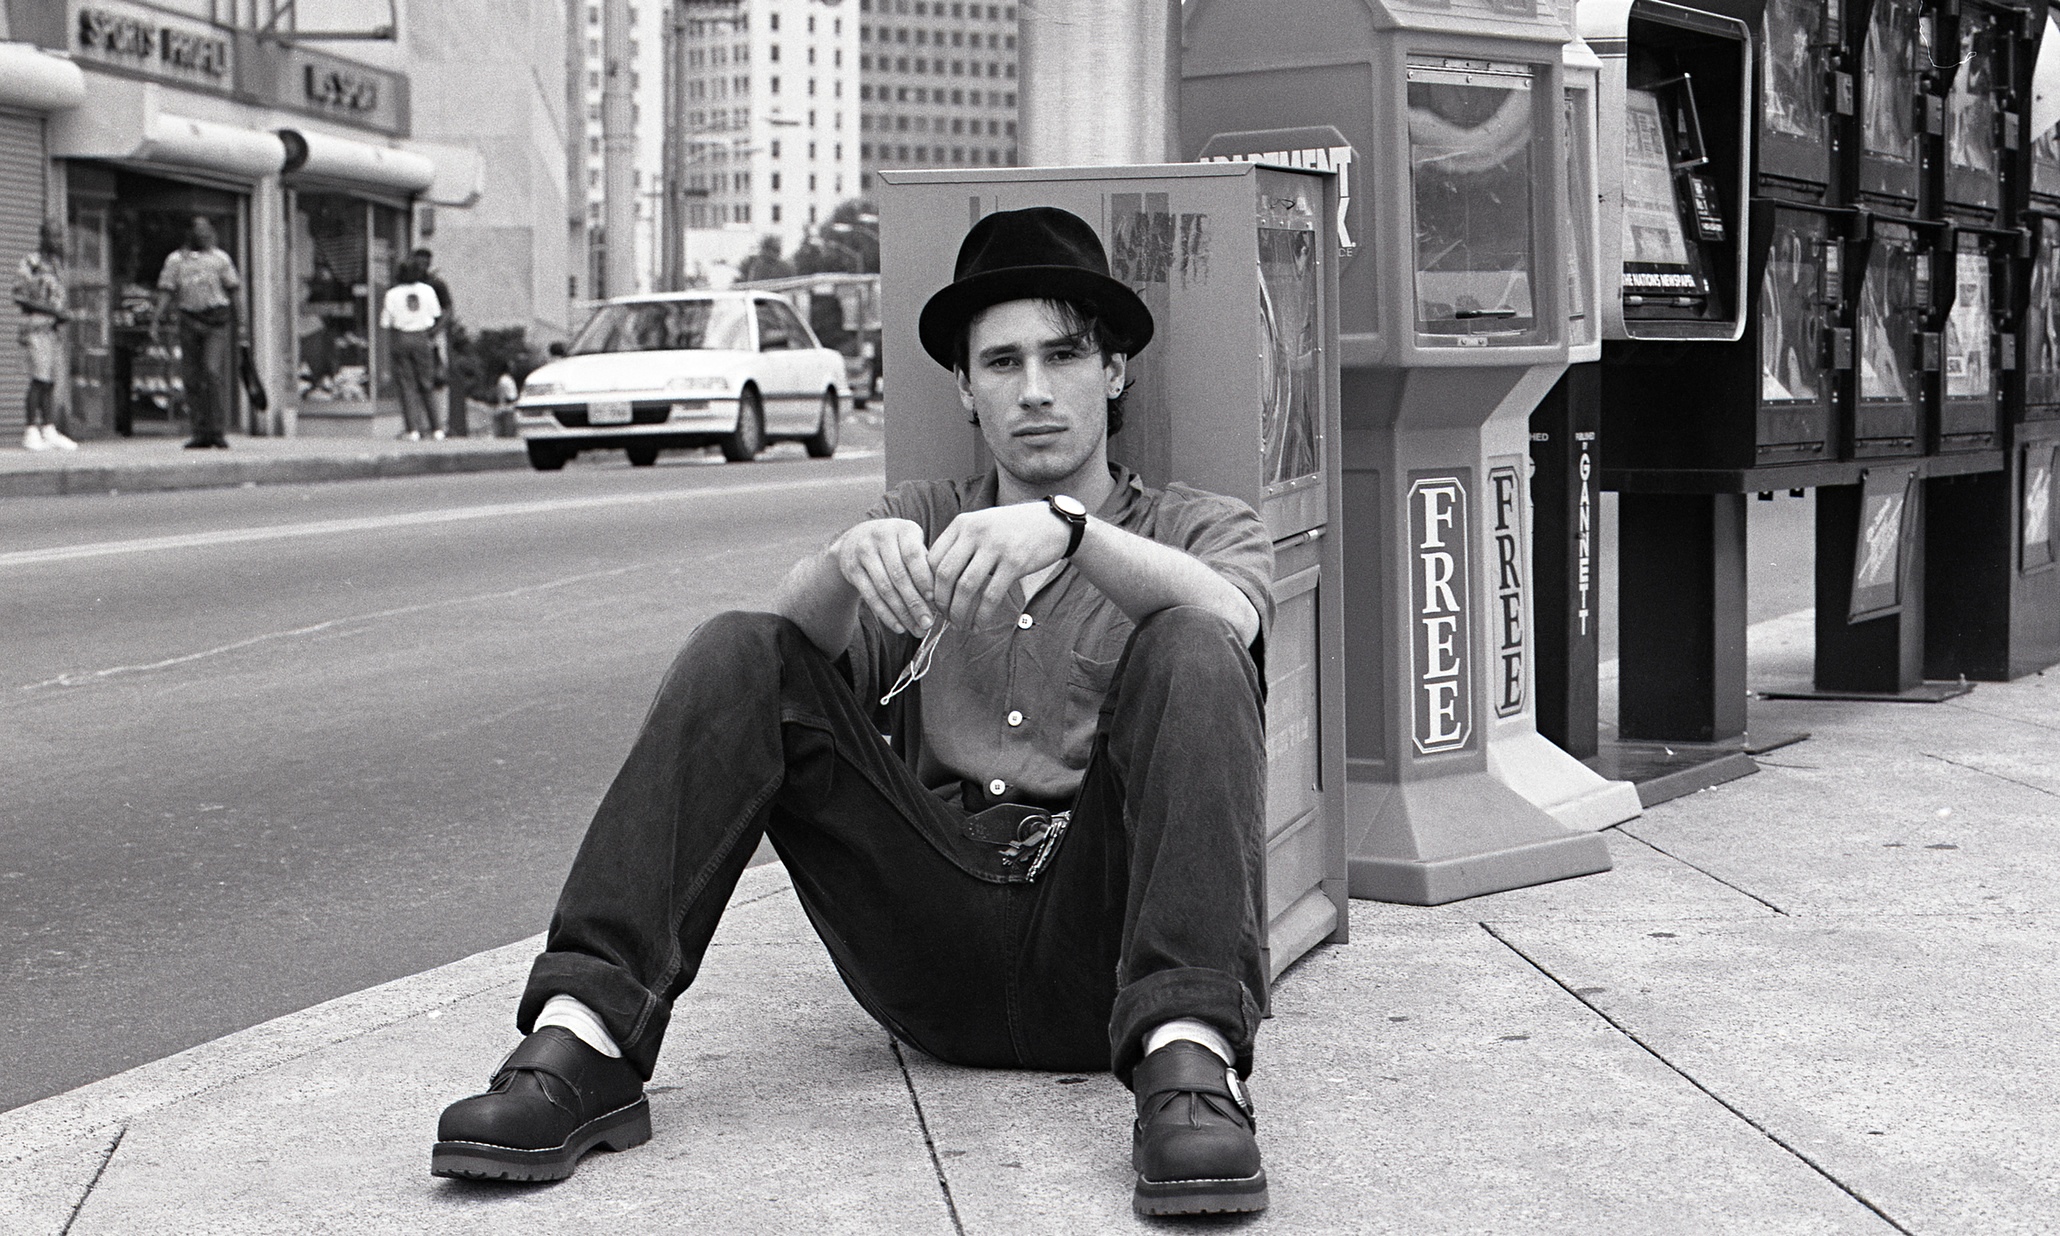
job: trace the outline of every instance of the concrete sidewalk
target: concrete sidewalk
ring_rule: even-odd
[[[510,1019],[535,939],[338,1000],[0,1116],[0,1230],[11,1232],[733,1232],[1070,1233],[1229,1226],[1297,1233],[2045,1233],[2060,1229],[2060,997],[2060,689],[2057,675],[1980,688],[1944,705],[1766,703],[1768,722],[1813,731],[1812,741],[1773,753],[1761,774],[1663,805],[1611,833],[1612,873],[1430,909],[1355,903],[1350,944],[1317,951],[1281,979],[1253,1081],[1274,1201],[1269,1214],[1232,1222],[1148,1223],[1129,1213],[1128,1096],[1108,1077],[972,1071],[941,1065],[890,1042],[842,989],[777,865],[749,872],[672,1033],[652,1088],[655,1140],[634,1152],[591,1155],[570,1182],[513,1188],[431,1179],[427,1154],[441,1106],[478,1088],[514,1040]],[[1808,674],[1807,616],[1755,627],[1754,668],[1760,681]]]
[[[454,438],[439,442],[403,442],[392,439],[305,437],[275,438],[232,437],[230,450],[183,450],[181,438],[162,436],[86,440],[77,451],[30,452],[12,446],[0,450],[0,498],[227,487],[249,484],[280,484],[529,468],[525,448],[519,439],[483,437]]]

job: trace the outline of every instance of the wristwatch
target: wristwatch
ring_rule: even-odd
[[[1070,526],[1070,537],[1064,556],[1069,559],[1080,546],[1088,522],[1088,513],[1083,504],[1073,497],[1065,495],[1049,495],[1046,501],[1053,514]]]

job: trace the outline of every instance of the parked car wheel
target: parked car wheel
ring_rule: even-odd
[[[550,443],[531,441],[526,444],[529,461],[534,469],[540,471],[552,471],[561,470],[565,465],[569,457],[569,453]]]
[[[816,458],[827,458],[834,455],[839,441],[840,423],[837,392],[833,389],[826,390],[823,396],[818,427],[815,434],[803,440],[807,455]]]
[[[626,447],[625,452],[631,465],[638,467],[647,467],[655,465],[660,453],[659,445],[655,443],[638,443]]]
[[[765,447],[763,408],[759,394],[755,388],[746,388],[739,397],[738,423],[735,431],[722,441],[721,448],[726,460],[733,462],[745,462],[753,460]]]

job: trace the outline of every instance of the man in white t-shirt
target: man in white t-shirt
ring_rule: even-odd
[[[396,284],[385,293],[380,324],[391,333],[391,351],[406,427],[401,438],[419,442],[426,432],[437,441],[445,438],[431,397],[435,370],[432,336],[443,309],[435,291],[423,280],[420,265],[412,260],[399,268]]]

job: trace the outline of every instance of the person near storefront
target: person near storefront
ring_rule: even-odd
[[[833,962],[858,1002],[899,1040],[947,1062],[979,1067],[1111,1072],[1135,1094],[1133,1208],[1149,1215],[1261,1211],[1269,1199],[1245,1085],[1268,978],[1262,951],[1265,749],[1257,645],[1273,613],[1271,541],[1248,504],[1181,485],[1156,490],[1108,457],[1108,435],[1119,430],[1129,361],[1155,333],[1148,306],[1111,272],[1093,228],[1068,211],[1039,207],[987,215],[964,238],[953,281],[927,301],[918,329],[926,353],[956,376],[959,397],[994,461],[970,479],[907,481],[785,575],[769,612],[719,614],[689,637],[585,835],[516,1013],[525,1038],[497,1068],[489,1089],[444,1110],[430,1164],[435,1175],[521,1181],[565,1178],[594,1146],[627,1149],[651,1137],[647,1083],[668,1027],[760,838],[769,836]]]
[[[230,256],[218,246],[216,234],[206,217],[194,217],[182,247],[168,256],[160,273],[153,332],[160,345],[172,321],[169,310],[177,310],[177,337],[181,352],[181,376],[193,432],[186,449],[228,449],[225,431],[230,416],[232,339],[235,327],[234,297],[243,286]]]
[[[78,445],[54,424],[55,392],[67,373],[63,357],[62,324],[68,320],[63,262],[66,241],[62,223],[46,219],[41,226],[39,248],[22,257],[12,295],[22,317],[18,340],[25,351],[29,384],[26,398],[23,448],[33,451],[76,450]]]
[[[390,332],[392,357],[405,425],[400,437],[408,441],[421,441],[425,435],[441,441],[446,435],[436,414],[433,336],[444,311],[435,290],[424,280],[425,268],[412,257],[396,271],[395,284],[385,293],[379,325]]]

